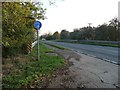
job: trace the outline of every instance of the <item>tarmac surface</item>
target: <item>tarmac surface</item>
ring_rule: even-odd
[[[118,57],[120,48],[112,47],[100,46],[92,45],[78,44],[69,43],[59,42],[47,41],[43,41],[50,44],[59,45],[72,50],[75,51],[89,55],[103,60],[106,61],[108,61],[115,64],[120,64],[120,60],[118,60]]]
[[[75,52],[71,50],[60,50],[47,45],[50,48],[54,49],[56,53],[62,56],[65,60],[70,61],[68,62],[72,64],[68,67],[69,68],[65,70],[64,69],[62,74],[58,74],[55,78],[54,77],[48,85],[47,88],[119,88],[120,90],[120,84],[118,75],[119,71],[119,65],[114,64],[109,62],[104,61],[100,59],[83,54],[76,52]]]

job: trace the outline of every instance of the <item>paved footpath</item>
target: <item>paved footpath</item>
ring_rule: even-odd
[[[79,53],[71,51],[72,50],[60,50],[53,48],[49,46],[50,48],[54,49],[56,53],[57,53],[67,60],[71,63],[72,63],[67,70],[65,70],[63,74],[58,75],[54,78],[53,79],[51,83],[49,83],[48,88],[119,88],[120,82],[118,82],[118,71],[119,65],[111,64],[113,63],[108,62],[92,57]]]

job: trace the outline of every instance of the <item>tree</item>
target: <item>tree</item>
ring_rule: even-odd
[[[118,30],[115,30],[115,27],[113,25],[101,24],[103,25],[99,25],[95,30],[95,39],[98,40],[103,40],[112,41],[116,41],[118,37],[117,33],[118,35]]]
[[[64,30],[61,31],[60,36],[61,39],[69,39],[69,32],[64,29]]]
[[[94,34],[94,28],[93,28],[89,26],[90,27],[85,27],[78,29],[76,29],[78,28],[74,29],[74,31],[70,33],[70,38],[74,40],[79,40],[86,39],[90,39],[90,40],[94,39],[95,35]]]
[[[75,28],[77,29],[74,29],[74,31],[70,33],[70,39],[77,40],[79,39],[80,33],[79,29]]]
[[[106,24],[102,24],[104,25],[100,25],[96,28],[95,33],[95,39],[98,40],[109,40],[109,37],[108,33],[109,35],[108,29],[108,25]]]
[[[25,3],[19,2],[5,2],[3,3],[2,4],[2,17],[3,15],[2,22],[2,32],[3,30],[2,34],[3,38],[2,42],[3,48],[4,49],[3,56],[5,55],[5,56],[9,55],[13,55],[20,52],[21,51],[25,52],[23,51],[26,50],[22,48],[25,47],[29,40],[30,41],[34,40],[34,34],[33,23],[35,20],[35,18],[44,19],[45,19],[44,13],[45,15],[45,9],[36,7],[38,4],[29,2],[23,2]]]
[[[118,19],[117,18],[113,18],[113,19],[108,22],[110,22],[109,25],[115,27],[119,26],[118,25]]]
[[[53,39],[56,40],[56,39],[60,39],[60,35],[58,31],[56,31],[53,35]]]
[[[41,36],[40,39],[53,40],[53,36],[50,32],[48,33],[47,33]]]
[[[113,36],[114,39],[112,40],[119,41],[120,39],[120,34],[119,23],[118,18],[113,18],[113,19],[109,21],[109,23],[110,21],[109,26],[112,26],[114,29],[113,33],[114,37]]]
[[[47,33],[49,34],[46,34],[46,38],[44,39],[49,40],[53,40],[53,35],[51,33]]]

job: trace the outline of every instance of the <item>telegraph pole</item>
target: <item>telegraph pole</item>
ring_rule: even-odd
[[[90,27],[92,23],[88,23],[89,27]]]

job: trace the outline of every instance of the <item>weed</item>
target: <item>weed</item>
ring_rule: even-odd
[[[10,74],[8,74],[4,75],[2,85],[3,88],[18,88],[25,85],[29,84],[32,80],[37,79],[43,75],[48,75],[53,72],[57,69],[62,67],[63,65],[64,67],[64,59],[59,56],[51,56],[46,54],[46,52],[53,52],[53,51],[42,44],[40,44],[40,61],[36,60],[37,54],[37,46],[35,46],[30,54],[21,58],[20,57],[17,63],[18,64],[16,65],[14,65],[13,68],[12,70],[11,68]],[[16,64],[15,62],[14,64],[15,64]],[[35,59],[32,59],[33,58]],[[24,60],[21,60],[22,59]]]

